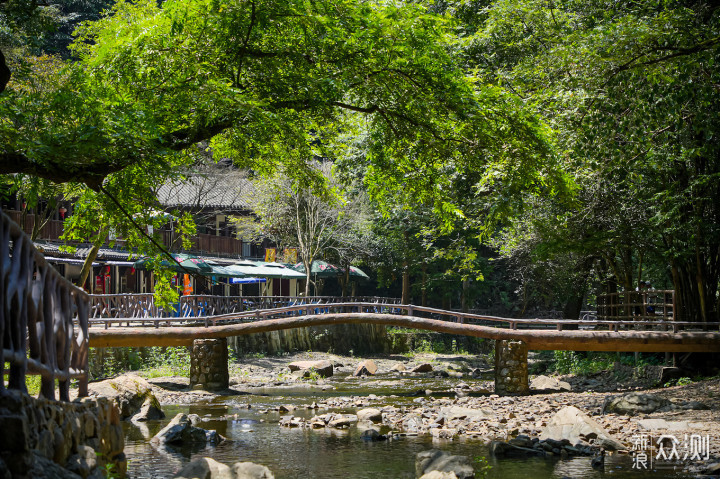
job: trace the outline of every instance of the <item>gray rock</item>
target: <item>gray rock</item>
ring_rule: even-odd
[[[525,435],[518,435],[518,436],[509,440],[507,443],[514,446],[530,448],[533,446],[533,442],[529,436]]]
[[[26,477],[36,479],[82,479],[82,476],[79,475],[68,470],[51,460],[35,453],[32,458],[31,467]]]
[[[454,472],[449,472],[431,471],[420,478],[421,479],[458,479]]]
[[[265,466],[250,462],[237,462],[231,468],[234,479],[274,479],[274,476],[270,470]]]
[[[532,456],[546,456],[545,448],[533,448],[532,440],[528,446],[528,447],[516,445],[509,442],[507,443],[500,441],[492,441],[489,448],[491,455],[496,457],[509,456],[517,457]]]
[[[380,434],[380,432],[372,428],[368,428],[363,431],[360,436],[362,440],[369,441],[382,441],[387,439],[387,436]]]
[[[710,407],[706,404],[699,401],[689,401],[680,405],[680,409],[687,410],[710,410]]]
[[[151,385],[143,378],[134,374],[126,374],[119,377],[90,384],[89,391],[91,395],[103,396],[113,398],[117,404],[120,410],[121,419],[126,419],[131,417],[138,413],[145,403],[147,398],[152,398],[156,404],[157,400],[153,394]]]
[[[624,445],[619,441],[608,433],[603,427],[583,412],[573,406],[567,406],[559,411],[548,423],[540,435],[540,441],[544,440],[551,444],[553,440],[559,441],[558,446],[574,444],[590,436],[596,437],[596,442],[601,439],[604,447],[609,450],[618,450],[625,449]]]
[[[571,391],[571,387],[569,383],[545,375],[541,375],[533,379],[530,383],[530,388],[536,390],[552,392],[559,391]]]
[[[492,412],[480,409],[476,409],[458,406],[440,407],[440,417],[446,420],[464,419],[473,420],[477,420],[493,418],[494,416]]]
[[[78,452],[69,457],[65,467],[70,471],[81,476],[84,479],[88,477],[97,466],[97,457],[94,449],[88,446],[82,445],[77,446]]]
[[[355,415],[345,414],[338,414],[332,419],[327,423],[328,427],[335,428],[343,428],[348,427],[357,422],[359,418]]]
[[[136,414],[132,416],[132,421],[136,421],[143,422],[151,420],[157,420],[165,418],[165,415],[161,409],[159,402],[154,395],[145,398],[144,402],[140,409]]]
[[[353,376],[357,377],[362,376],[369,376],[377,374],[377,365],[371,360],[365,360],[360,362],[354,371]]]
[[[714,476],[720,476],[720,462],[715,462],[710,464],[704,469],[702,473],[703,475]]]
[[[433,371],[433,367],[431,364],[427,363],[423,363],[423,364],[418,365],[411,369],[410,373],[418,373],[431,372]]]
[[[359,421],[371,421],[375,423],[379,423],[382,422],[382,413],[379,409],[371,408],[368,408],[357,411],[357,417]]]
[[[658,395],[634,392],[617,397],[607,399],[603,408],[604,412],[614,413],[622,415],[626,415],[649,414],[663,408],[671,405],[670,401]]]
[[[333,364],[329,361],[324,360],[320,361],[298,361],[288,364],[290,371],[297,371],[314,370],[319,376],[324,377],[328,377],[333,376]]]
[[[178,413],[168,424],[151,439],[151,443],[158,445],[163,445],[168,444],[172,445],[193,444],[210,444],[215,445],[221,442],[224,438],[213,430],[208,430],[194,426],[191,418],[182,413]]]
[[[191,462],[182,468],[174,477],[176,479],[235,479],[229,467],[210,458],[204,457]]]
[[[474,471],[469,458],[466,456],[453,456],[439,450],[431,450],[421,452],[416,455],[416,476],[419,478],[431,472],[435,471],[447,473],[454,473],[458,479],[471,479],[475,477]]]

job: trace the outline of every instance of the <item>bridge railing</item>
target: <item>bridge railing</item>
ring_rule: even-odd
[[[0,288],[2,308],[0,312],[0,364],[9,363],[7,386],[4,379],[0,381],[0,391],[6,388],[27,392],[25,381],[27,373],[41,375],[41,393],[45,398],[55,399],[55,380],[58,380],[60,400],[69,401],[70,379],[79,379],[79,396],[87,396],[88,362],[88,328],[89,298],[86,293],[73,285],[55,270],[34,247],[29,237],[4,212],[0,212]],[[74,322],[78,323],[78,332],[74,335]]]
[[[398,304],[400,300],[396,298],[378,297],[294,296],[234,296],[196,295],[180,296],[179,301],[168,308],[164,308],[156,304],[153,293],[142,294],[116,294],[90,295],[91,303],[91,311],[90,315],[91,319],[110,318],[182,318],[212,316],[236,313],[261,309],[268,309],[303,304],[329,304],[343,302],[361,302]]]
[[[676,332],[688,329],[713,327],[717,328],[720,323],[705,323],[701,325],[689,322],[665,321],[626,321],[588,320],[528,319],[507,318],[444,310],[426,307],[393,303],[367,302],[334,302],[330,303],[307,303],[264,309],[257,309],[240,312],[209,316],[141,318],[115,318],[93,319],[91,323],[102,324],[106,329],[116,324],[130,327],[151,325],[157,328],[168,326],[210,326],[288,317],[343,313],[393,314],[427,318],[460,323],[475,324],[512,329],[554,329],[559,331],[574,329],[606,330],[618,332],[627,329],[659,330]]]

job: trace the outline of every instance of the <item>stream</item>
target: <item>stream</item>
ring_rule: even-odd
[[[434,396],[445,396],[458,379],[415,378],[391,381],[381,377],[358,379],[345,375],[338,375],[325,380],[326,390],[306,384],[293,387],[251,388],[252,393],[229,396],[218,396],[192,404],[164,406],[165,419],[141,424],[125,423],[125,453],[128,458],[128,478],[170,478],[188,462],[201,457],[210,457],[228,465],[241,461],[250,461],[268,466],[277,479],[363,479],[378,478],[415,479],[415,454],[433,448],[472,458],[485,457],[492,468],[487,472],[487,478],[628,478],[688,477],[672,471],[639,471],[632,468],[632,458],[626,455],[607,455],[604,472],[594,470],[590,465],[590,457],[576,457],[571,459],[515,458],[496,459],[489,456],[487,443],[481,440],[461,437],[453,440],[439,440],[426,436],[404,436],[381,442],[362,441],[358,428],[340,429],[304,429],[279,427],[279,418],[290,413],[272,410],[280,405],[290,404],[298,407],[291,415],[307,418],[327,412],[355,413],[359,409],[386,405],[411,406],[419,391],[432,390]],[[151,445],[149,439],[180,412],[200,415],[205,429],[215,429],[228,440],[215,447],[159,449]],[[335,397],[366,399],[371,394],[378,398],[363,406],[314,410],[305,408],[313,402]]]

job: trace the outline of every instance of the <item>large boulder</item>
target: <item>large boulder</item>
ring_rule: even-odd
[[[492,412],[487,410],[470,408],[459,406],[448,406],[440,408],[440,417],[447,421],[461,419],[466,419],[472,421],[478,421],[484,419],[488,419],[494,416]]]
[[[586,414],[574,406],[567,406],[556,413],[541,433],[540,440],[552,440],[559,441],[566,440],[573,444],[594,439],[596,445],[604,448],[608,450],[620,450],[625,449],[624,445],[618,440],[609,434],[602,426],[592,419]]]
[[[533,379],[530,383],[530,388],[536,390],[548,392],[571,391],[571,387],[569,383],[545,375],[541,375]]]
[[[125,419],[132,418],[139,413],[148,400],[149,407],[151,406],[159,409],[159,403],[154,395],[152,391],[152,386],[143,378],[134,374],[126,374],[118,377],[90,384],[89,389],[90,394],[96,396],[103,396],[113,398],[117,404],[120,411],[121,419]]]
[[[374,423],[378,423],[382,422],[382,413],[379,409],[373,408],[365,408],[365,409],[358,410],[356,414],[359,421],[370,421]]]
[[[671,406],[670,401],[658,395],[643,393],[633,392],[617,397],[607,399],[604,408],[604,412],[633,416],[639,414],[648,414],[659,410]]]
[[[420,478],[429,473],[435,471],[443,473],[453,473],[459,479],[471,479],[475,477],[474,471],[470,459],[466,456],[458,456],[450,455],[442,451],[433,449],[428,451],[419,452],[416,456],[416,476]]]
[[[362,376],[368,376],[375,375],[378,369],[376,364],[371,360],[364,360],[358,364],[353,374],[353,376],[357,377]]]
[[[158,445],[209,444],[215,445],[225,439],[215,431],[201,428],[194,426],[197,421],[197,416],[191,417],[183,413],[179,413],[161,430],[151,439],[151,443]]]
[[[143,422],[153,420],[157,420],[165,418],[165,414],[161,409],[159,402],[154,395],[147,396],[144,402],[140,409],[131,419],[134,423],[136,421]]]
[[[315,371],[320,377],[328,377],[333,376],[333,365],[330,361],[324,360],[319,361],[297,361],[289,364],[288,366],[291,372],[298,371]]]

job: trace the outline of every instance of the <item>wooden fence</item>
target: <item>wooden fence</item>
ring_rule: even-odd
[[[143,294],[121,294],[91,295],[91,311],[90,315],[91,319],[110,318],[178,318],[214,316],[265,309],[269,309],[306,304],[330,304],[343,302],[377,303],[399,304],[400,300],[396,298],[374,297],[360,297],[312,296],[308,297],[300,296],[232,296],[198,295],[180,296],[178,303],[164,308],[156,304],[153,293]]]
[[[674,318],[675,306],[675,290],[644,290],[640,291],[620,292],[601,295],[597,296],[597,318],[603,320],[638,321],[669,321]]]
[[[60,400],[69,401],[70,379],[79,378],[79,396],[87,396],[89,338],[88,333],[89,296],[61,276],[34,247],[32,241],[8,215],[0,211],[0,288],[2,308],[0,312],[0,337],[2,344],[0,351],[0,363],[9,380],[6,387],[4,377],[0,384],[0,392],[6,388],[27,392],[25,381],[26,374],[37,374],[41,376],[41,393],[45,398],[55,399],[55,380],[58,380]],[[78,332],[74,335],[74,323],[78,324]],[[7,362],[9,369],[4,370]]]

